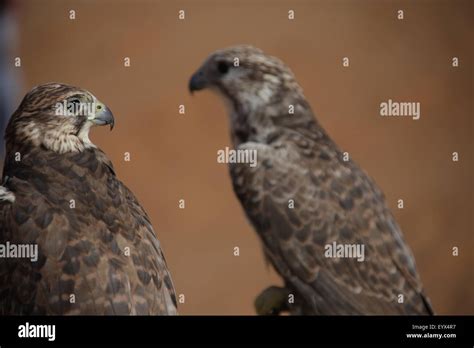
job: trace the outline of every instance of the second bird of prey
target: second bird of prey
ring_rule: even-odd
[[[192,77],[189,86],[191,91],[209,89],[218,93],[228,105],[232,143],[237,150],[257,151],[258,164],[252,167],[246,163],[231,163],[229,167],[234,190],[246,214],[261,239],[265,256],[284,280],[284,288],[273,286],[265,290],[256,300],[256,310],[263,315],[287,310],[294,314],[431,314],[432,310],[415,267],[414,257],[405,242],[399,227],[386,204],[382,193],[371,178],[352,161],[345,159],[342,152],[314,117],[312,110],[292,72],[282,61],[250,46],[238,46],[218,51],[210,55]],[[363,245],[366,254],[363,262],[354,258],[326,257],[325,247],[335,242],[340,245]]]

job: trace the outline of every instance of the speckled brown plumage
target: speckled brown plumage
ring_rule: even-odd
[[[92,144],[84,144],[80,138],[66,140],[59,153],[51,139],[42,141],[43,137],[55,137],[66,131],[76,136],[88,121],[84,118],[59,116],[50,113],[54,104],[73,95],[90,100],[94,98],[89,92],[74,87],[58,84],[49,84],[38,87],[30,92],[12,117],[7,130],[7,153],[3,176],[3,187],[14,195],[14,200],[0,200],[0,243],[39,244],[39,258],[37,262],[15,258],[0,260],[0,314],[30,314],[81,315],[176,314],[176,302],[174,290],[164,257],[149,218],[131,191],[117,178],[110,161],[103,152]],[[21,153],[21,161],[16,160],[16,153]],[[35,125],[27,133],[26,125]],[[31,140],[33,132],[35,140]]]
[[[230,170],[234,190],[263,244],[265,256],[285,281],[285,290],[279,293],[272,286],[256,300],[257,309],[265,308],[262,313],[287,309],[294,314],[426,314],[433,313],[416,270],[413,256],[403,239],[401,232],[386,204],[383,195],[374,182],[352,160],[344,161],[343,154],[316,120],[291,71],[278,59],[264,54],[261,50],[248,46],[239,46],[214,52],[190,80],[190,91],[210,88],[223,96],[229,108],[232,141],[236,149],[257,150],[259,162],[255,168],[246,163],[230,164]],[[357,244],[365,246],[365,261],[359,262],[353,258],[329,258],[324,255],[325,245],[335,241],[339,244]],[[294,303],[280,303],[281,308],[265,305],[264,301],[274,301],[289,293],[295,296]],[[290,208],[290,200],[294,201],[294,208]],[[403,302],[399,303],[399,295],[403,295]],[[240,63],[235,66],[235,57]],[[291,105],[295,113],[290,112]]]

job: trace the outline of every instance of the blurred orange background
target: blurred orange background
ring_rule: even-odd
[[[180,314],[254,314],[253,303],[255,296],[267,286],[281,283],[279,277],[265,265],[259,240],[247,221],[232,189],[227,167],[216,162],[217,150],[230,145],[227,114],[222,102],[208,91],[190,97],[187,87],[190,76],[213,50],[237,44],[251,44],[282,59],[292,68],[319,120],[338,144],[372,176],[383,190],[413,252],[427,292],[438,314],[474,314],[473,165],[473,65],[474,12],[473,1],[258,1],[44,0],[17,1],[15,8],[19,32],[19,45],[11,57],[21,57],[22,65],[19,71],[23,79],[23,94],[37,84],[55,81],[87,88],[114,111],[117,126],[112,133],[105,129],[94,129],[91,138],[111,158],[122,181],[131,188],[150,215],[166,256],[178,294],[185,294],[185,303],[179,306]],[[421,119],[379,117],[379,103],[389,100],[421,102]],[[350,57],[350,68],[342,67],[342,57]],[[452,57],[459,57],[460,67],[451,67]],[[460,162],[452,162],[453,151],[459,152]],[[405,201],[405,209],[396,209],[399,198]],[[295,20],[290,21],[287,16],[290,9],[295,10]],[[76,20],[69,20],[69,10],[76,10]],[[124,67],[124,57],[131,57],[131,67]],[[124,162],[124,152],[131,152],[131,162]],[[404,10],[404,20],[397,20],[398,9]],[[178,11],[184,9],[185,20],[178,20]],[[185,115],[178,114],[179,104],[185,105]],[[459,257],[452,256],[452,249],[459,246]],[[179,199],[185,199],[185,210],[178,207]],[[234,246],[240,247],[240,256],[233,256]]]

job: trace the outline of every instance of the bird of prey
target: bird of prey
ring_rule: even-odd
[[[177,308],[174,289],[161,248],[148,216],[131,191],[117,178],[111,162],[104,153],[89,140],[89,129],[96,125],[114,125],[114,119],[110,110],[87,90],[58,83],[49,83],[34,88],[26,95],[10,120],[6,130],[6,155],[0,197],[0,250],[6,258],[0,259],[0,315],[135,315],[176,314]]]
[[[236,151],[254,151],[257,155],[257,166],[246,163],[230,163],[230,172],[234,190],[245,212],[261,239],[266,258],[284,280],[284,287],[269,286],[255,301],[257,314],[277,314],[284,310],[294,314],[333,315],[398,314],[431,314],[432,310],[415,267],[414,259],[393,216],[386,205],[383,195],[372,179],[352,161],[348,160],[317,121],[291,70],[280,60],[250,46],[236,46],[217,51],[210,55],[189,81],[190,92],[207,88],[221,95],[229,107],[231,138]],[[352,257],[347,253],[339,253],[340,245],[345,252],[347,246],[355,246],[364,251],[363,260]],[[338,253],[327,252],[335,244]]]

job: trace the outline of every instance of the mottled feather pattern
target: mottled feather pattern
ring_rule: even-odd
[[[36,264],[28,260],[12,259],[2,263],[0,307],[4,314],[140,314],[174,313],[176,309],[174,290],[165,283],[165,278],[169,278],[164,258],[149,220],[131,192],[116,178],[111,169],[111,165],[100,150],[91,149],[78,154],[58,155],[52,152],[42,152],[26,155],[20,163],[7,162],[6,173],[10,178],[5,185],[17,196],[15,204],[2,206],[2,242],[39,244],[40,259]],[[72,293],[75,297],[75,303],[69,303]],[[127,247],[130,251],[130,256],[124,255]],[[18,298],[19,291],[26,294]],[[71,208],[71,202],[75,203],[75,208]]]
[[[230,163],[230,172],[235,192],[263,244],[265,255],[283,279],[286,287],[295,297],[295,303],[288,308],[292,314],[433,314],[416,270],[414,259],[393,216],[389,210],[382,193],[370,177],[351,160],[344,161],[343,154],[316,119],[292,72],[284,63],[256,48],[243,45],[220,50],[210,55],[190,81],[190,90],[208,88],[219,93],[229,106],[231,137],[234,147],[238,150],[257,151],[257,164],[254,168],[247,163]],[[325,246],[334,242],[338,244],[364,245],[366,257],[361,263],[354,258],[325,258]],[[233,64],[236,58],[240,61],[238,67]],[[290,200],[294,202],[294,208],[290,207]]]
[[[29,259],[11,258],[0,261],[0,314],[95,315],[131,315],[177,314],[177,307],[174,290],[164,257],[149,218],[133,194],[116,176],[110,161],[102,151],[94,147],[78,152],[59,153],[36,145],[25,138],[18,140],[16,127],[24,122],[21,106],[9,124],[3,186],[15,195],[15,202],[0,201],[0,243],[27,244],[37,244],[39,250],[38,262],[33,262]],[[38,96],[27,96],[43,104],[51,91],[47,86]],[[39,128],[49,117],[41,113],[35,120]],[[21,153],[21,160],[17,160],[16,153]],[[28,104],[27,110],[33,110],[32,106]],[[67,86],[59,89],[69,90]]]
[[[401,234],[377,187],[355,164],[342,161],[342,153],[332,144],[318,143],[306,138],[303,148],[287,138],[295,135],[291,131],[265,146],[255,144],[254,149],[258,151],[259,164],[255,169],[245,164],[235,164],[230,167],[236,193],[242,203],[249,218],[255,226],[264,244],[266,255],[291,288],[304,299],[304,312],[311,314],[375,314],[394,313],[403,314],[428,313],[423,300],[421,284],[416,274],[412,255],[403,242]],[[363,244],[367,248],[364,263],[348,258],[328,258],[324,256],[324,246],[335,241],[339,244]],[[312,158],[319,158],[313,163],[301,152],[308,146],[312,147]],[[404,295],[405,303],[400,305],[397,301],[400,294]],[[295,201],[295,208],[289,208],[289,200]],[[248,143],[243,143],[239,148],[249,149]],[[324,136],[320,141],[329,141]]]

